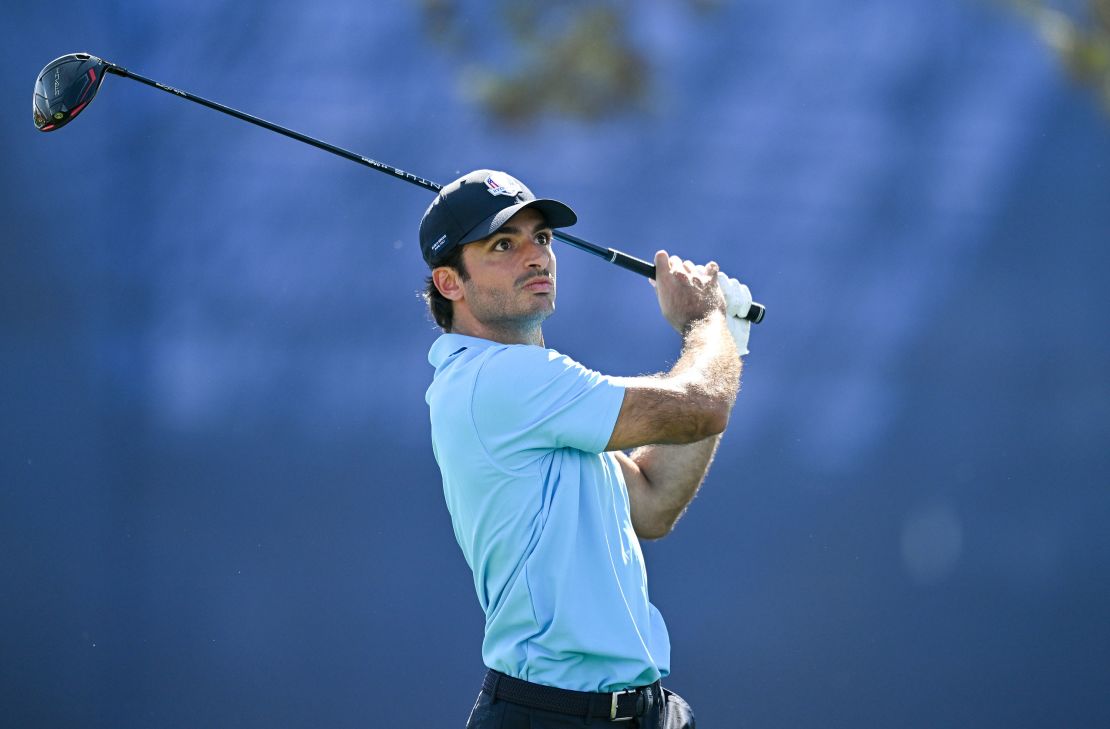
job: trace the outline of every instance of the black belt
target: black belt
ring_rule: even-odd
[[[604,718],[613,721],[626,721],[643,715],[652,697],[652,690],[659,686],[659,682],[646,686],[609,693],[597,693],[568,690],[527,682],[490,669],[483,682],[483,690],[496,700],[502,700],[536,709],[591,718]]]

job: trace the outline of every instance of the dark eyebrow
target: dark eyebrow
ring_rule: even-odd
[[[516,226],[505,225],[497,230],[493,237],[499,236],[503,234],[515,235],[524,232]],[[541,230],[550,229],[550,226],[544,221],[542,221],[533,228],[533,234],[540,232]]]

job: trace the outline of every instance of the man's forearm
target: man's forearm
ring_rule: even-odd
[[[734,342],[728,330],[725,315],[721,312],[715,311],[704,318],[691,322],[683,333],[683,350],[678,360],[668,375],[685,381],[730,411],[738,392],[741,364]]]

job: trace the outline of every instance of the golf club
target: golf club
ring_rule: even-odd
[[[305,143],[434,192],[438,192],[442,185],[405,171],[302,134],[226,106],[157,82],[87,53],[75,53],[61,56],[47,65],[37,78],[33,101],[34,124],[40,131],[49,132],[62,128],[80,114],[94,98],[107,72],[131,79]],[[656,271],[653,264],[617,250],[597,245],[560,231],[554,231],[554,237],[567,244],[607,260],[611,263],[654,280]],[[765,307],[753,302],[745,318],[753,323],[761,322],[765,314]]]

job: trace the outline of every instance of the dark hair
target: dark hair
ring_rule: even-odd
[[[422,295],[436,324],[446,332],[450,332],[453,324],[453,303],[442,295],[436,286],[431,274],[425,280],[426,288]],[[457,246],[442,259],[432,264],[432,268],[445,267],[455,268],[463,282],[470,279],[462,255],[464,246]]]

